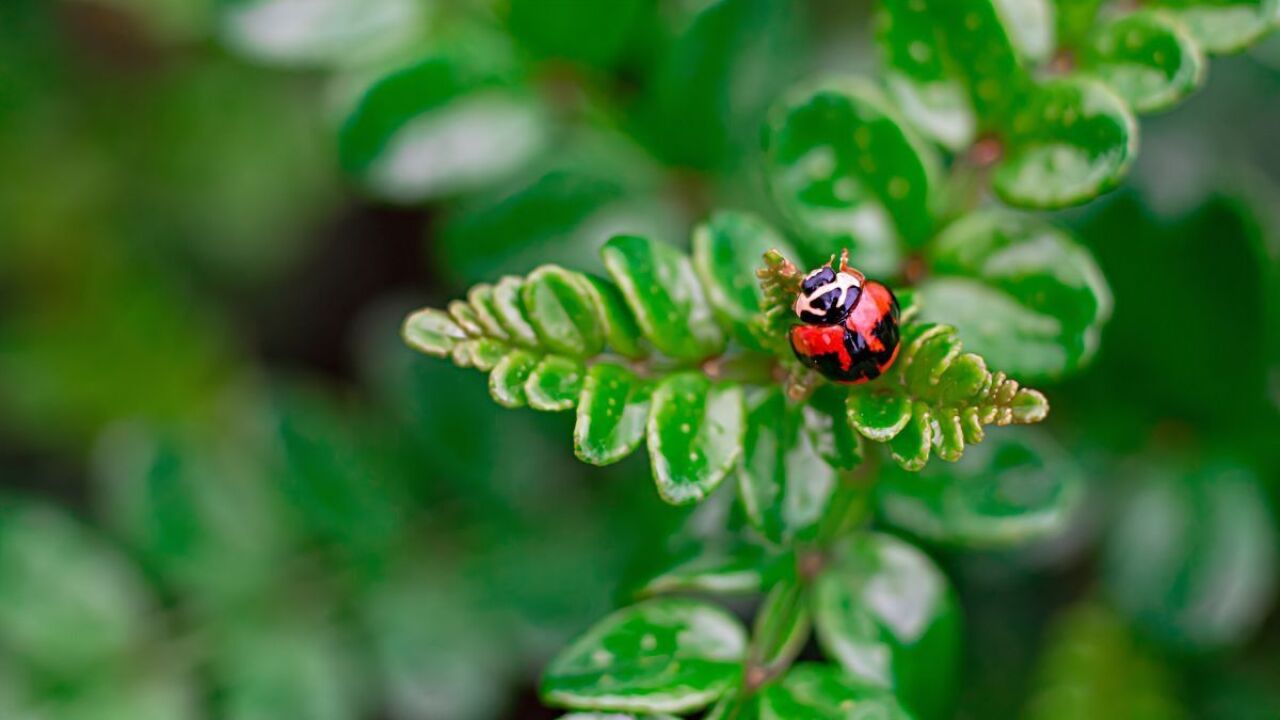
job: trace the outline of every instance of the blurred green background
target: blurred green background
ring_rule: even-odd
[[[19,720],[208,718],[458,720],[555,717],[532,694],[539,668],[566,640],[619,603],[659,558],[678,555],[717,527],[715,499],[695,512],[662,505],[639,458],[602,470],[573,459],[569,418],[500,409],[488,399],[484,376],[414,355],[396,334],[405,310],[459,296],[469,284],[550,261],[593,270],[598,246],[614,231],[640,232],[678,243],[712,207],[769,212],[758,174],[757,133],[765,107],[797,78],[874,70],[867,3],[742,0],[577,2],[570,0],[4,0],[0,5],[0,717]],[[1280,38],[1213,64],[1207,88],[1175,112],[1143,121],[1143,151],[1127,186],[1097,202],[1055,217],[1094,250],[1115,295],[1115,310],[1092,366],[1069,380],[1040,384],[1055,405],[1044,441],[1061,446],[1052,464],[1021,466],[1017,430],[991,452],[931,472],[1080,473],[1088,489],[1064,536],[1010,553],[935,551],[960,589],[968,629],[959,718],[1280,718],[1280,615],[1276,611],[1280,446]],[[408,135],[380,121],[388,107],[425,115]]]

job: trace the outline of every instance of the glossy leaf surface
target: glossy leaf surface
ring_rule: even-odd
[[[1162,12],[1144,11],[1115,19],[1099,28],[1092,38],[1084,59],[1085,65],[1096,73],[1139,113],[1148,113],[1168,108],[1194,92],[1204,80],[1205,71],[1203,53],[1182,24]]]
[[[552,352],[572,357],[586,357],[598,354],[604,348],[604,336],[585,277],[557,266],[549,265],[534,270],[525,280],[521,289],[521,297],[528,317],[543,345]]]
[[[1121,505],[1106,544],[1104,574],[1111,599],[1144,629],[1170,645],[1187,649],[1210,649],[1241,642],[1262,618],[1276,596],[1278,532],[1257,479],[1251,472],[1227,465],[1207,468],[1185,479],[1163,472],[1143,479],[1132,496]]]
[[[915,473],[889,467],[875,491],[879,516],[887,523],[934,542],[970,547],[998,547],[1012,545],[1051,535],[1064,529],[1083,496],[1083,479],[1080,469],[1050,438],[1031,430],[1011,429],[992,436],[970,450],[954,465],[935,464]]]
[[[846,79],[794,91],[772,110],[766,130],[767,177],[781,210],[787,215],[809,261],[820,262],[848,247],[854,254],[862,271],[872,275],[894,273],[905,249],[920,247],[931,231],[935,160],[930,151],[905,127],[876,88],[860,80]]]
[[[573,408],[584,385],[586,373],[586,367],[579,361],[555,355],[549,355],[542,358],[529,375],[524,386],[525,395],[529,406],[537,410],[548,411],[561,411]]]
[[[1041,209],[1062,208],[1087,201],[1115,187],[1127,173],[1137,151],[1138,132],[1136,122],[1126,104],[1101,82],[1081,77],[1068,77],[1041,85],[1011,119],[1006,155],[993,176],[993,187],[1003,200],[1014,206]]]
[[[1206,50],[1213,53],[1228,53],[1238,51],[1249,45],[1275,26],[1280,5],[1274,0],[1159,0],[1155,4],[1175,14],[1188,28],[1193,38]]]
[[[603,363],[593,366],[588,370],[578,404],[574,438],[575,453],[582,461],[597,465],[607,465],[622,459],[635,450],[644,438],[646,418],[649,414],[651,387],[628,370],[615,364]]]
[[[609,615],[564,649],[549,665],[542,680],[541,693],[548,703],[582,709],[634,712],[684,712],[696,710],[713,702],[737,679],[746,648],[746,631],[735,618],[714,605],[686,599],[666,598],[647,601]]]
[[[876,718],[886,720],[911,720],[912,716],[899,703],[892,694],[851,678],[837,666],[812,663],[803,663],[792,668],[781,681],[764,689],[758,701],[758,719],[763,720],[844,720],[851,718]]]
[[[775,248],[790,257],[796,256],[789,244],[777,231],[754,215],[724,211],[713,215],[710,221],[698,227],[693,235],[693,262],[711,306],[723,326],[732,329],[735,340],[749,347],[759,347],[759,342],[751,327],[761,312],[763,293],[755,274],[766,252]]]
[[[466,53],[438,52],[393,70],[366,88],[341,128],[339,136],[341,164],[346,171],[360,178],[373,193],[392,201],[409,202],[475,188],[509,175],[531,159],[545,141],[547,119],[537,99],[508,83],[506,60],[498,59],[505,51],[489,48],[489,42],[474,38]]]
[[[739,500],[748,520],[769,540],[778,543],[797,537],[805,537],[815,526],[837,482],[836,472],[818,453],[809,434],[802,431],[801,411],[787,407],[781,388],[755,391],[749,398],[743,457],[737,468]]]
[[[884,0],[879,6],[877,22],[877,38],[884,60],[886,86],[907,120],[921,133],[954,151],[962,150],[972,142],[976,134],[977,118],[964,83],[954,72],[936,29],[927,4],[910,2],[906,0]]]
[[[1101,330],[1111,311],[1111,294],[1096,263],[1088,251],[1062,230],[1031,218],[1000,211],[985,211],[966,216],[944,230],[933,244],[929,262],[933,273],[920,287],[924,318],[951,324],[972,350],[1003,370],[1028,379],[1055,377],[1073,372],[1090,360],[1097,348]]]
[[[719,485],[733,468],[742,454],[744,409],[741,387],[730,384],[714,384],[700,373],[682,373],[668,376],[655,389],[646,431],[652,468],[659,493],[669,503],[682,504],[701,500]]]
[[[937,717],[949,704],[957,667],[960,617],[957,603],[946,577],[922,551],[889,535],[865,534],[846,539],[835,550],[831,562],[814,585],[814,621],[819,641],[828,655],[839,662],[850,676],[872,686],[892,691],[905,705],[924,717]]]
[[[715,354],[723,348],[724,336],[715,319],[689,259],[673,247],[635,236],[619,236],[610,240],[601,251],[605,265],[633,313],[645,337],[657,348],[674,359],[699,360]]]

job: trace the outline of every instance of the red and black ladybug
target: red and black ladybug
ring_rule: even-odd
[[[790,332],[791,345],[799,361],[830,379],[841,384],[861,384],[878,377],[896,361],[899,348],[899,306],[896,298],[886,286],[866,279],[862,273],[848,266],[842,257],[838,271],[829,264],[810,272],[804,279],[793,309],[804,324],[793,326]]]

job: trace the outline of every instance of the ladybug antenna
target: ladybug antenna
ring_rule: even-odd
[[[866,278],[862,272],[848,264],[849,250],[846,248],[841,251],[838,272],[849,274],[857,278],[859,285],[865,282]],[[834,262],[834,255],[831,260]]]

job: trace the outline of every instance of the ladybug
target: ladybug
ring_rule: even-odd
[[[804,279],[793,309],[803,324],[792,326],[789,337],[794,354],[803,364],[833,381],[843,384],[861,384],[879,377],[895,362],[899,349],[899,305],[893,293],[883,284],[866,280],[862,273],[848,266],[842,257],[838,270],[828,264],[809,273]]]

